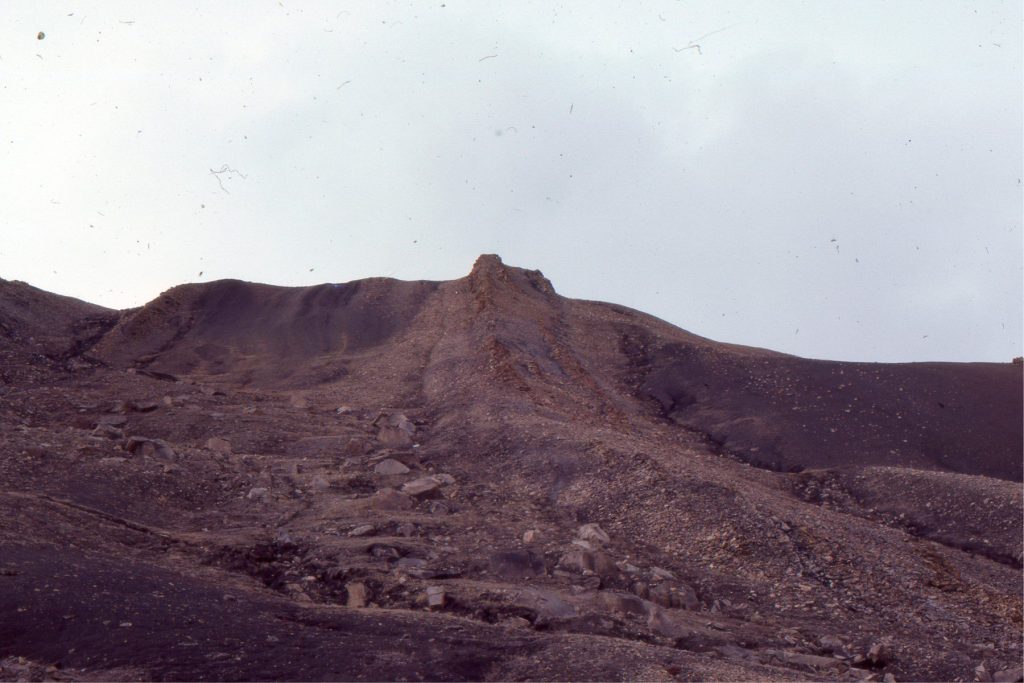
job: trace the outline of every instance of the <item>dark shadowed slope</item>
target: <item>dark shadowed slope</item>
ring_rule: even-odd
[[[40,290],[25,283],[0,279],[0,384],[32,381],[50,369],[86,364],[79,355],[89,348],[117,322],[118,312],[68,297],[61,296]]]
[[[76,345],[86,340],[94,341],[101,332],[105,332],[116,320],[117,312],[76,299],[46,292],[19,281],[0,280],[0,344],[9,348],[16,346],[43,354],[54,355],[68,354]]]
[[[408,324],[437,285],[429,282],[410,283],[383,279],[372,279],[343,284],[329,284],[300,288],[286,288],[228,280],[173,288],[139,310],[127,312],[119,324],[94,350],[97,357],[117,365],[134,365],[169,374],[215,377],[235,385],[302,386],[330,381],[346,375],[348,360],[383,344]]]
[[[653,351],[642,391],[657,400],[665,415],[679,424],[707,433],[715,442],[755,464],[785,470],[871,464],[945,469],[1021,481],[1022,404],[1020,367],[1012,364],[965,364],[943,363],[895,364],[844,363],[784,357],[742,355],[682,344],[667,344]]]

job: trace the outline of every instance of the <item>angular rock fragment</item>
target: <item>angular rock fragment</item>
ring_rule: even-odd
[[[142,437],[133,436],[128,438],[124,444],[124,450],[133,454],[146,457],[152,457],[169,462],[175,462],[177,459],[177,454],[167,443],[159,439],[150,439]]]
[[[363,608],[367,606],[370,598],[370,593],[368,588],[364,582],[358,581],[346,583],[345,587],[347,596],[346,599],[346,606],[350,608]]]
[[[872,644],[866,656],[868,662],[876,666],[881,666],[885,664],[889,661],[891,655],[891,651],[888,645],[883,642],[877,642]]]
[[[558,567],[570,572],[586,575],[596,575],[604,581],[610,581],[617,580],[620,576],[619,569],[611,556],[606,553],[599,551],[594,552],[580,549],[574,549],[563,554],[558,563]]]
[[[402,492],[410,496],[421,499],[440,497],[442,486],[454,483],[454,478],[449,475],[442,474],[421,477],[406,483],[402,487]]]
[[[230,441],[221,437],[212,437],[207,440],[205,445],[207,449],[223,455],[230,455],[232,452],[232,445]]]
[[[417,498],[428,498],[440,495],[441,484],[431,477],[424,477],[405,483],[402,487],[401,491],[410,496]]]
[[[380,444],[389,448],[409,448],[413,443],[410,435],[406,432],[395,427],[385,426],[380,429],[377,434],[377,439]]]
[[[627,615],[640,616],[647,617],[648,611],[643,600],[634,595],[623,593],[608,591],[599,591],[598,596],[599,604],[605,609],[612,612]]]
[[[606,532],[596,523],[589,523],[581,526],[577,533],[579,539],[600,545],[605,545],[610,543],[610,538]]]
[[[446,594],[444,588],[441,586],[430,586],[426,588],[427,604],[430,609],[439,609],[444,607],[446,603]]]
[[[653,580],[673,580],[676,578],[674,574],[667,570],[663,569],[659,567],[651,567],[651,572]]]
[[[99,418],[97,422],[97,426],[104,425],[115,427],[124,427],[128,422],[128,418],[123,415],[106,415]]]
[[[394,459],[389,458],[377,463],[374,467],[374,472],[383,475],[398,475],[410,472],[409,468],[402,463]]]
[[[109,424],[100,424],[91,432],[93,436],[96,436],[111,439],[118,439],[123,438],[124,434],[122,430]]]
[[[517,593],[513,599],[513,604],[529,609],[536,613],[538,622],[554,619],[568,618],[576,615],[577,611],[575,607],[553,591],[537,588],[529,588]]]

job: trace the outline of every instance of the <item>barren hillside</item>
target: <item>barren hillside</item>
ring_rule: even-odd
[[[708,340],[626,307],[562,298],[544,276],[483,255],[466,278],[445,282],[402,282],[382,278],[296,289],[230,281],[176,286],[142,308],[116,312],[0,280],[0,679],[296,679],[991,680],[1021,680],[1022,619],[1022,373],[1015,364],[877,364],[816,361]]]

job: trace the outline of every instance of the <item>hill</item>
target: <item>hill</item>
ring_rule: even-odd
[[[766,350],[714,342],[623,306],[562,298],[543,275],[483,255],[465,278],[440,283],[379,279],[296,288],[227,281],[177,286],[141,308],[115,312],[0,280],[0,426],[0,677],[228,679],[531,679],[772,680],[967,679],[990,674],[1015,679],[1021,665],[1022,374],[1017,364],[873,364],[807,360]]]

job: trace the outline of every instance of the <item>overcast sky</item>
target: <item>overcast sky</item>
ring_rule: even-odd
[[[478,253],[499,253],[508,264],[541,269],[562,295],[626,304],[708,337],[820,358],[881,361],[1011,359],[1022,348],[1022,24],[1020,2],[725,1],[601,2],[364,1],[60,2],[5,0],[0,8],[0,276],[119,309],[143,304],[174,284],[231,277],[284,285],[338,282],[379,275],[408,279],[451,279],[466,275]]]

